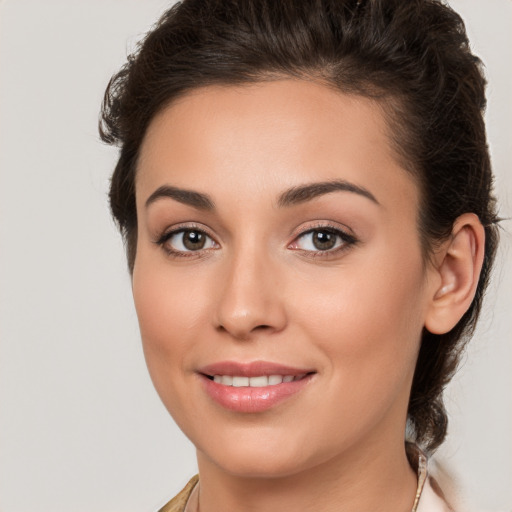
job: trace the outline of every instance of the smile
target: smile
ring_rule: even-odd
[[[213,375],[213,381],[224,386],[241,387],[253,387],[258,388],[277,385],[280,384],[300,380],[306,376],[306,374],[302,374],[298,375],[264,375],[251,377],[243,376],[219,375]]]
[[[307,368],[296,368],[269,362],[257,361],[246,363],[230,361],[224,361],[201,368],[198,373],[206,395],[215,403],[225,409],[239,413],[260,413],[274,408],[280,404],[289,402],[291,398],[298,395],[315,377],[317,371]]]

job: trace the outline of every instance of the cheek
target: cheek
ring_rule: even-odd
[[[169,265],[165,258],[143,247],[137,254],[133,274],[132,286],[135,305],[144,343],[158,344],[175,340],[180,344],[186,345],[187,335],[204,322],[204,313],[208,297],[207,280],[207,270],[199,270],[192,273],[184,271],[178,266]]]
[[[201,283],[200,279],[185,279],[180,272],[170,273],[167,265],[149,259],[139,252],[133,274],[133,293],[139,324],[145,357],[149,372],[156,388],[166,405],[173,397],[165,397],[171,387],[181,385],[177,376],[190,369],[189,358],[198,339],[198,328],[205,328],[205,301],[208,295]],[[168,386],[172,382],[174,386]]]
[[[357,266],[341,269],[330,279],[319,279],[311,283],[309,299],[301,304],[302,313],[297,312],[295,316],[303,319],[303,328],[308,331],[311,339],[316,339],[320,349],[328,356],[327,370],[331,371],[340,389],[349,390],[355,401],[364,397],[382,398],[382,404],[386,394],[393,394],[407,388],[413,373],[421,336],[425,308],[423,286],[424,276],[420,258],[398,258],[396,253],[385,257],[382,253],[380,258],[369,257],[367,265],[360,259]]]

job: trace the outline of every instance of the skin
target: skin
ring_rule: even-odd
[[[314,82],[283,80],[241,87],[205,87],[189,93],[158,114],[151,123],[142,145],[136,180],[138,242],[133,277],[133,291],[148,369],[163,403],[197,449],[201,485],[199,499],[201,512],[296,510],[349,510],[410,511],[416,490],[416,476],[407,461],[403,442],[408,399],[423,327],[440,332],[452,327],[470,303],[481,263],[483,235],[478,222],[470,214],[460,219],[451,238],[435,256],[433,264],[424,264],[417,226],[419,191],[410,173],[404,170],[388,139],[388,129],[380,106],[365,98],[342,94]],[[223,409],[206,394],[197,372],[204,365],[227,360],[241,362],[268,361],[315,370],[312,379],[299,393],[264,412],[249,414]],[[297,186],[343,180],[368,192],[375,199],[351,190],[335,190],[283,206],[282,194]],[[209,237],[204,249],[185,252],[179,233],[162,245],[156,242],[167,232],[184,228],[203,230]],[[145,203],[163,185],[207,194],[215,208],[163,195]],[[327,228],[349,233],[345,239],[337,237],[334,250],[314,251],[310,230]]]

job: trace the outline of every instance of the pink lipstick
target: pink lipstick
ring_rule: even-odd
[[[249,413],[263,412],[282,402],[301,391],[311,380],[315,371],[308,368],[296,368],[271,362],[259,361],[248,363],[242,363],[231,361],[224,361],[205,366],[198,371],[203,383],[206,393],[218,404],[227,409],[238,412]]]

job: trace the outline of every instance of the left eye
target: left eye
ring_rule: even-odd
[[[202,231],[195,229],[184,229],[168,234],[165,244],[172,252],[186,252],[197,251],[216,247],[216,245],[212,238]]]
[[[332,229],[323,228],[308,231],[297,238],[290,248],[316,252],[323,251],[330,251],[338,248],[351,241],[351,237],[339,231]]]

